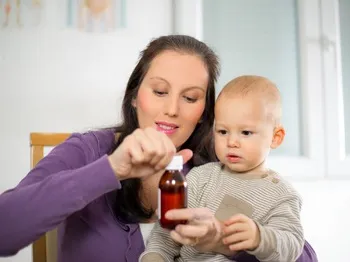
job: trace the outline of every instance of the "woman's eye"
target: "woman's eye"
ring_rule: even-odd
[[[153,93],[158,96],[163,96],[167,94],[167,92],[155,90],[153,90]]]
[[[185,100],[190,103],[195,103],[197,100],[197,98],[193,98],[186,96],[184,96]]]

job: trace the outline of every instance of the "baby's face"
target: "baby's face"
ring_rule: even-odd
[[[265,160],[269,153],[274,131],[274,123],[263,101],[256,96],[252,95],[248,96],[220,97],[217,102],[215,108],[215,128],[214,126],[215,150],[218,158],[226,167],[235,172],[246,172],[259,173],[263,171]]]
[[[89,0],[87,1],[86,2],[87,6],[89,7],[91,11],[97,13],[102,12],[106,9],[108,8],[109,4],[108,0]]]

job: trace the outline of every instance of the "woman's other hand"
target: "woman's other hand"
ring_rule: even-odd
[[[122,180],[130,178],[137,178],[146,177],[154,174],[164,169],[170,162],[176,152],[176,148],[169,137],[163,133],[157,131],[153,128],[147,128],[145,129],[138,129],[124,139],[124,140],[119,146],[108,158],[112,168],[119,180]],[[192,150],[183,150],[177,153],[184,157],[184,163],[188,161],[192,156]]]
[[[211,210],[207,208],[189,208],[185,209],[177,209],[171,210],[166,213],[166,217],[171,220],[186,220],[189,222],[184,225],[177,225],[175,229],[170,232],[172,239],[177,242],[184,245],[189,245],[195,247],[198,251],[203,252],[216,252],[225,254],[228,252],[220,252],[223,250],[222,237],[222,231],[223,225],[216,219]],[[224,250],[229,252],[229,250]]]

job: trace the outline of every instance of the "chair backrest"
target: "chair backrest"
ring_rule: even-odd
[[[31,161],[31,168],[34,168],[39,161],[44,157],[44,147],[53,147],[65,141],[71,134],[67,133],[30,133]],[[57,262],[57,230],[55,229],[46,233],[33,243],[33,262]]]

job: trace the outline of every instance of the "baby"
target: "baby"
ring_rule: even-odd
[[[171,239],[168,231],[156,224],[151,233],[145,251],[140,257],[141,262],[156,261],[231,261],[237,259],[241,252],[246,252],[256,257],[259,261],[270,262],[295,261],[301,253],[304,243],[303,229],[300,220],[300,211],[302,202],[299,195],[293,187],[277,173],[266,166],[266,160],[271,149],[276,149],[283,141],[286,132],[280,122],[281,116],[281,101],[280,94],[276,86],[268,79],[258,76],[241,76],[230,81],[223,89],[217,99],[215,107],[215,126],[214,133],[216,154],[220,162],[210,163],[192,169],[187,176],[188,188],[188,207],[207,207],[214,213],[216,218],[224,225],[224,235],[222,241],[231,251],[237,251],[236,256],[229,257],[216,253],[201,253],[193,246],[179,245]]]

